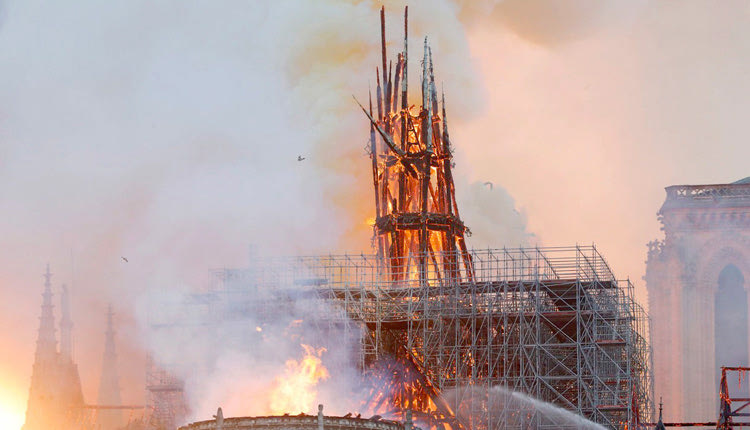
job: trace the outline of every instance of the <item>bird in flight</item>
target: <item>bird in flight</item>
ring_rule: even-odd
[[[121,259],[125,261],[127,264],[128,260],[128,259],[123,256],[121,256]]]
[[[298,155],[297,160],[298,161],[300,162],[306,159],[307,158],[300,156],[302,155]]]
[[[493,183],[488,181],[483,184],[486,186],[490,186],[488,187],[492,190],[494,185],[493,184]]]

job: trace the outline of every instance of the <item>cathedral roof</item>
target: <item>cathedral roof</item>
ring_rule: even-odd
[[[678,185],[666,187],[667,197],[661,209],[662,210],[689,208],[710,208],[733,207],[750,207],[750,177],[748,177],[729,184],[701,185]]]

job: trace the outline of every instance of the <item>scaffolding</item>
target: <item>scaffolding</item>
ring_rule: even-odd
[[[213,289],[205,295],[195,295],[186,300],[205,316],[196,318],[197,324],[236,321],[252,316],[253,322],[274,321],[300,307],[313,312],[304,318],[304,326],[318,328],[318,347],[347,338],[358,339],[356,355],[368,393],[361,410],[401,420],[410,412],[421,426],[438,429],[552,429],[581,428],[581,422],[531,406],[518,392],[549,403],[612,429],[635,429],[652,415],[650,360],[646,314],[634,300],[632,283],[617,280],[596,247],[535,248],[468,250],[464,239],[468,232],[459,215],[452,175],[452,149],[447,127],[444,95],[439,109],[430,49],[425,39],[421,71],[421,105],[412,107],[407,101],[408,13],[404,13],[404,50],[397,55],[395,73],[386,56],[385,15],[381,9],[381,69],[377,71],[376,110],[370,97],[369,110],[360,105],[370,123],[370,152],[375,196],[374,245],[376,255],[337,255],[253,260],[248,270],[225,269],[212,272]]]
[[[721,372],[719,402],[719,417],[716,425],[716,429],[723,430],[727,430],[739,427],[750,427],[750,423],[747,410],[750,405],[750,398],[747,397],[747,389],[742,390],[742,384],[746,378],[747,372],[750,371],[750,367],[729,367],[721,366]],[[727,372],[737,373],[737,386],[735,387],[727,383]]]
[[[408,9],[404,9],[404,43],[393,68],[386,55],[385,12],[381,8],[381,69],[376,71],[376,110],[370,97],[369,110],[360,105],[370,123],[370,144],[376,216],[373,228],[377,256],[296,258],[293,262],[297,285],[307,276],[319,297],[335,304],[349,320],[358,322],[366,329],[362,339],[361,367],[375,374],[369,405],[381,413],[396,415],[412,409],[430,427],[471,428],[564,428],[566,424],[505,401],[498,402],[492,387],[502,386],[510,393],[522,393],[550,402],[610,428],[637,427],[651,412],[647,317],[633,299],[633,285],[628,281],[618,282],[595,247],[508,249],[468,252],[464,237],[469,231],[460,219],[453,180],[452,145],[448,132],[444,94],[439,105],[430,48],[425,37],[421,67],[421,104],[412,107],[408,102]]]
[[[145,414],[145,425],[146,429],[163,430],[171,430],[176,429],[178,425],[182,424],[188,412],[184,395],[184,382],[166,369],[164,365],[156,362],[149,356],[147,367],[146,382],[147,402]]]
[[[384,414],[401,417],[405,409],[415,410],[415,419],[436,428],[565,428],[565,423],[551,422],[537,411],[522,410],[506,405],[496,410],[492,407],[491,390],[499,386],[551,403],[610,428],[632,428],[651,419],[652,409],[647,316],[633,298],[633,285],[627,280],[618,282],[596,247],[569,247],[472,250],[475,278],[470,282],[456,282],[438,276],[395,280],[390,275],[392,261],[385,263],[375,255],[339,255],[260,259],[247,270],[221,270],[213,273],[232,306],[242,306],[241,312],[265,313],[264,318],[271,318],[286,302],[304,300],[321,301],[320,314],[307,323],[360,335],[359,365],[373,389],[367,405]],[[378,382],[376,375],[387,362],[389,379]],[[273,304],[257,300],[258,291],[270,292]]]

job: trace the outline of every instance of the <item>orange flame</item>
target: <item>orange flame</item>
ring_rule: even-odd
[[[299,361],[291,359],[286,361],[284,375],[277,377],[270,395],[270,414],[279,415],[284,413],[307,412],[313,410],[317,392],[315,388],[319,381],[329,378],[329,371],[323,366],[321,358],[326,349],[322,348],[317,349],[311,346],[302,344],[304,351],[304,357]]]

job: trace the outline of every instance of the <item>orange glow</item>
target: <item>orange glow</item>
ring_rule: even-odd
[[[303,344],[304,356],[299,362],[293,359],[287,360],[284,375],[277,377],[270,394],[270,414],[278,414],[300,412],[309,412],[313,410],[317,392],[315,388],[319,381],[329,378],[329,373],[322,363],[321,356],[327,350],[323,348],[317,349],[311,346]]]
[[[12,430],[20,429],[24,422],[25,416],[25,404],[21,397],[8,392],[4,389],[0,393],[0,428]]]

